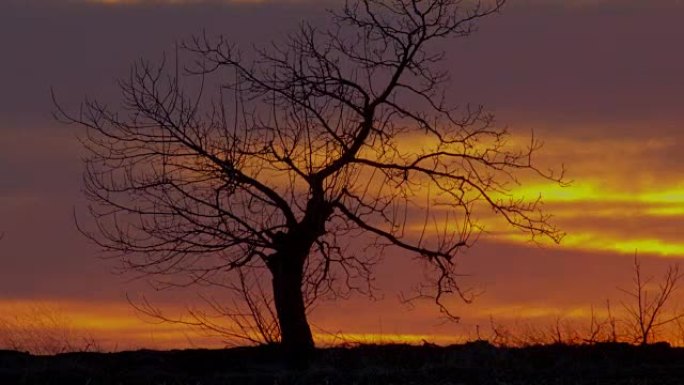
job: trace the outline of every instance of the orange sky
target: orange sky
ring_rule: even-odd
[[[637,251],[650,275],[657,275],[684,256],[684,133],[681,105],[684,100],[684,54],[678,48],[684,35],[684,5],[673,1],[553,1],[513,1],[503,14],[486,21],[474,37],[445,46],[455,86],[451,90],[453,99],[487,104],[521,141],[534,129],[535,137],[546,142],[537,161],[544,166],[566,165],[572,184],[566,188],[536,180],[513,187],[513,192],[530,200],[541,196],[554,222],[567,234],[561,245],[531,244],[525,235],[508,229],[485,212],[479,218],[488,231],[475,247],[463,253],[459,262],[467,284],[482,293],[471,306],[454,301],[453,311],[463,317],[460,325],[442,323],[438,312],[430,303],[418,303],[412,310],[399,302],[397,295],[419,281],[419,270],[407,255],[389,255],[378,269],[378,299],[353,298],[344,302],[322,303],[311,316],[319,342],[337,341],[341,335],[351,340],[386,341],[402,338],[416,343],[427,339],[445,343],[472,336],[479,324],[483,331],[491,318],[512,324],[548,324],[558,317],[585,322],[593,307],[601,315],[607,298],[619,309],[620,287],[630,286],[632,257]],[[263,42],[278,36],[304,17],[321,19],[321,7],[280,1],[236,5],[225,2],[191,2],[187,5],[135,2],[123,8],[80,2],[30,0],[4,2],[0,6],[0,43],[9,52],[0,63],[3,86],[0,90],[0,232],[5,233],[0,245],[0,345],[12,324],[47,329],[35,314],[59,315],[60,327],[75,336],[94,336],[106,350],[146,347],[222,346],[225,342],[179,326],[152,324],[129,306],[125,296],[147,295],[171,314],[179,314],[198,300],[192,290],[159,294],[143,281],[111,273],[117,262],[99,259],[97,250],[75,231],[72,212],[84,213],[86,204],[80,192],[80,148],[73,129],[55,124],[50,115],[49,87],[54,87],[72,107],[86,94],[110,100],[115,96],[114,79],[126,74],[128,64],[139,56],[155,58],[175,40],[202,30],[222,31],[242,44]],[[674,301],[684,304],[684,290]]]

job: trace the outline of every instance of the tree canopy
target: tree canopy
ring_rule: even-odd
[[[331,14],[326,29],[305,24],[281,42],[245,53],[224,37],[197,36],[183,43],[174,63],[152,64],[143,60],[132,67],[130,77],[120,83],[123,105],[114,108],[89,99],[76,116],[60,109],[62,118],[87,128],[82,140],[89,153],[85,163],[85,189],[98,228],[86,233],[102,247],[117,254],[129,269],[153,275],[184,277],[182,285],[222,281],[233,272],[268,271],[272,279],[272,298],[283,344],[295,350],[314,346],[306,315],[307,306],[322,295],[365,289],[379,258],[389,256],[389,249],[402,249],[419,257],[434,272],[430,295],[445,312],[444,295],[453,294],[466,298],[459,284],[455,258],[460,249],[471,245],[477,232],[477,210],[490,209],[510,225],[534,235],[559,240],[562,235],[541,210],[540,201],[526,201],[509,193],[523,172],[560,182],[563,177],[536,167],[532,157],[540,145],[533,138],[526,147],[511,143],[508,131],[495,123],[494,117],[481,106],[454,103],[445,97],[450,75],[444,68],[444,55],[434,43],[440,39],[469,37],[479,20],[500,11],[505,0],[485,1],[443,0],[350,0]]]

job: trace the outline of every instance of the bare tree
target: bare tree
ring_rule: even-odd
[[[640,261],[635,253],[634,259],[632,288],[628,289],[618,288],[630,297],[631,301],[621,303],[627,314],[626,324],[632,331],[632,338],[635,343],[646,345],[652,340],[657,329],[665,325],[677,322],[684,317],[684,312],[677,312],[673,314],[667,314],[667,306],[672,299],[674,294],[679,288],[680,281],[684,275],[679,269],[679,264],[669,265],[660,282],[653,284],[653,277],[643,278]]]
[[[317,298],[370,290],[373,267],[389,248],[413,253],[431,269],[430,295],[445,313],[444,298],[451,294],[470,300],[457,279],[455,258],[459,250],[472,244],[479,228],[473,214],[485,209],[534,237],[543,236],[559,241],[561,233],[549,223],[538,202],[511,196],[510,189],[525,173],[560,182],[562,176],[537,168],[532,159],[540,143],[532,139],[527,147],[510,144],[508,131],[497,126],[492,115],[479,106],[457,108],[444,98],[449,73],[440,69],[444,56],[434,43],[440,39],[469,37],[480,19],[498,12],[506,1],[424,0],[350,0],[337,12],[332,12],[328,30],[304,24],[283,43],[245,54],[221,37],[198,36],[183,44],[181,53],[194,59],[181,69],[141,62],[133,67],[130,78],[122,82],[123,108],[115,109],[88,99],[77,117],[59,109],[63,119],[87,127],[83,142],[90,154],[86,161],[85,188],[98,229],[89,235],[101,246],[121,257],[127,268],[150,275],[173,277],[175,286],[223,281],[231,271],[252,268],[270,272],[273,300],[284,348],[294,351],[309,351],[314,344],[306,313],[307,303]],[[216,93],[206,91],[216,84]]]

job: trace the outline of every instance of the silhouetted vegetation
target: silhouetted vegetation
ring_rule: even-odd
[[[629,295],[616,316],[609,308],[602,318],[592,311],[590,318],[575,323],[558,317],[555,322],[545,325],[516,327],[496,323],[493,319],[488,327],[478,328],[478,338],[465,344],[442,347],[425,342],[422,346],[353,344],[316,350],[310,362],[298,370],[293,368],[293,360],[283,360],[282,348],[276,344],[220,350],[141,351],[113,353],[74,352],[60,353],[65,351],[98,349],[95,341],[75,341],[64,316],[50,309],[34,309],[33,318],[7,326],[4,340],[0,321],[0,342],[16,350],[29,350],[39,354],[60,354],[45,356],[0,350],[0,384],[193,384],[269,384],[522,384],[679,384],[684,372],[684,348],[673,348],[666,342],[648,343],[659,338],[658,327],[649,329],[648,341],[644,341],[632,309],[639,308],[639,297],[648,320],[655,319],[645,325],[669,326],[682,332],[679,313],[670,309],[671,296],[678,288],[677,264],[669,266],[659,282],[644,276],[640,262],[635,257],[632,284],[625,292],[632,293],[640,289],[641,295]],[[660,306],[654,317],[654,304]]]
[[[657,281],[654,276],[646,276],[643,271],[641,262],[635,254],[633,264],[631,285],[617,288],[627,297],[619,301],[619,307],[615,310],[608,298],[603,309],[597,309],[591,306],[588,318],[583,320],[572,320],[564,318],[562,314],[557,315],[554,321],[545,325],[526,323],[498,322],[492,317],[487,327],[482,327],[482,334],[478,325],[478,338],[482,336],[498,346],[527,346],[550,343],[575,345],[580,344],[611,343],[622,343],[646,345],[653,342],[671,342],[679,345],[684,344],[684,314],[674,296],[680,289],[682,274],[678,263],[670,264]]]
[[[659,282],[653,282],[653,277],[644,277],[640,262],[635,254],[634,260],[633,279],[632,286],[628,289],[619,289],[629,296],[629,301],[621,303],[627,314],[627,327],[634,343],[647,344],[654,338],[658,329],[666,325],[674,323],[681,326],[680,320],[684,317],[684,312],[680,310],[668,313],[667,308],[672,300],[674,293],[678,291],[681,280],[684,276],[680,271],[679,264],[671,264]]]
[[[86,332],[74,328],[71,320],[66,313],[57,308],[44,305],[37,305],[20,311],[16,311],[11,314],[0,314],[0,349],[8,349],[42,355],[63,353],[76,351],[83,352],[93,352],[100,351],[101,347],[96,339]]]
[[[254,347],[223,350],[145,351],[114,353],[73,353],[44,357],[0,350],[0,384],[102,384],[215,385],[222,384],[268,385],[283,384],[359,384],[535,384],[602,384],[680,384],[684,374],[684,349],[670,347],[666,344],[645,345],[641,346],[618,343],[605,343],[593,345],[552,345],[517,348],[496,347],[483,341],[447,347],[398,345],[342,347],[317,350],[309,368],[305,370],[289,370],[280,363],[276,347]]]
[[[197,36],[181,44],[173,66],[142,61],[131,69],[130,77],[120,82],[122,104],[113,107],[88,99],[74,115],[57,106],[59,119],[85,127],[82,141],[87,151],[84,179],[94,225],[81,231],[104,249],[122,260],[126,269],[160,278],[163,286],[216,285],[243,294],[263,280],[269,288],[266,300],[253,302],[248,294],[242,309],[225,311],[229,318],[252,313],[268,317],[243,320],[233,334],[270,341],[275,338],[295,352],[314,347],[306,312],[318,298],[344,296],[354,292],[368,294],[372,289],[373,269],[392,250],[416,256],[428,271],[416,297],[433,299],[443,313],[454,317],[445,305],[448,295],[470,301],[470,293],[461,286],[456,260],[459,251],[472,245],[481,228],[476,219],[479,213],[492,213],[509,226],[530,235],[559,241],[562,235],[542,210],[540,199],[525,200],[510,191],[524,175],[561,183],[563,176],[536,164],[534,157],[541,144],[532,137],[527,144],[511,143],[509,132],[482,106],[448,100],[449,72],[436,42],[471,35],[481,19],[499,12],[506,0],[465,1],[461,0],[350,0],[333,12],[324,28],[305,23],[293,34],[267,48],[242,52],[224,37]],[[211,327],[200,313],[193,322]]]

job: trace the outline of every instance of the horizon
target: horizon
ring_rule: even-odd
[[[684,30],[684,5],[676,1],[557,1],[510,1],[501,13],[484,19],[474,35],[444,44],[453,84],[448,96],[458,103],[482,104],[495,113],[498,125],[510,127],[513,140],[523,143],[532,136],[544,143],[536,159],[541,168],[567,169],[568,186],[536,181],[511,186],[512,193],[527,200],[543,197],[545,213],[553,215],[552,222],[566,234],[559,246],[545,240],[535,243],[524,233],[504,229],[484,211],[477,217],[487,230],[473,247],[463,251],[457,262],[465,284],[479,294],[472,305],[453,300],[450,309],[461,318],[460,324],[444,323],[438,308],[427,300],[408,306],[399,299],[420,281],[419,266],[405,252],[387,256],[376,270],[377,299],[371,300],[358,295],[346,300],[322,301],[310,317],[319,342],[326,343],[326,335],[419,343],[424,340],[446,343],[470,338],[493,321],[513,326],[527,323],[543,328],[560,318],[585,326],[593,313],[604,315],[606,300],[610,300],[615,311],[626,298],[618,288],[630,288],[634,255],[638,255],[647,276],[659,279],[669,265],[684,259],[684,153],[678,149],[684,141],[684,117],[680,111],[684,93],[684,52],[676,49]],[[90,335],[107,348],[221,346],[225,341],[175,325],[154,325],[127,302],[146,298],[172,316],[181,315],[200,302],[198,295],[213,295],[220,300],[222,291],[210,288],[159,290],[133,274],[113,274],[119,266],[116,259],[102,259],[103,254],[77,231],[74,218],[87,221],[87,202],[83,196],[80,127],[62,125],[52,118],[51,88],[64,106],[75,111],[85,96],[117,103],[116,79],[126,77],[131,64],[140,58],[158,60],[164,52],[172,52],[176,42],[202,32],[225,35],[248,49],[251,44],[264,45],[295,29],[302,19],[320,23],[326,9],[336,2],[288,1],[37,1],[0,3],[0,42],[7,50],[0,71],[4,76],[0,93],[0,235],[0,323],[28,325],[38,311],[59,316],[77,338]],[[671,343],[684,346],[684,335],[669,337]],[[684,291],[673,297],[673,305],[681,305]]]

